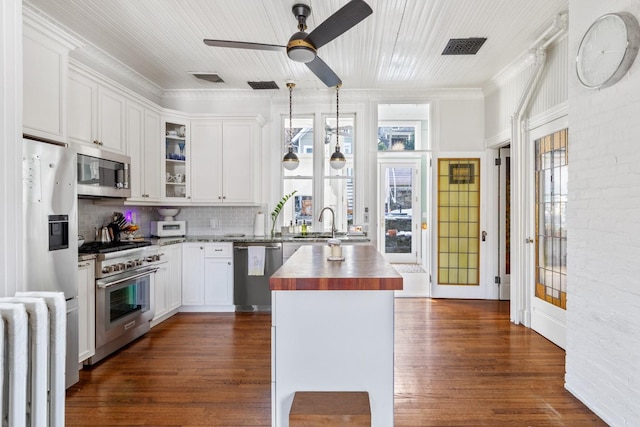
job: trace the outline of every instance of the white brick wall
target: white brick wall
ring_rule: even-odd
[[[600,91],[586,90],[579,85],[573,70],[573,62],[582,34],[597,17],[606,12],[627,11],[640,18],[640,3],[636,0],[619,0],[603,2],[599,0],[570,0],[569,59],[570,63],[569,92],[570,145],[568,232],[568,288],[567,313],[566,387],[612,426],[640,426],[640,57],[636,61],[629,74],[618,84]]]

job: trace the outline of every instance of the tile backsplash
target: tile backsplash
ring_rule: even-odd
[[[187,235],[194,235],[205,236],[231,234],[239,233],[249,235],[253,234],[254,219],[257,212],[266,212],[266,207],[253,206],[251,207],[181,207],[175,219],[187,222]],[[78,199],[78,233],[88,241],[94,241],[95,229],[109,223],[113,212],[122,212],[128,220],[135,217],[135,223],[140,226],[140,233],[146,237],[150,236],[150,222],[162,219],[155,207],[142,206],[94,204],[92,199]],[[269,215],[265,214],[265,230],[270,230]],[[212,222],[217,223],[217,228],[211,228]]]

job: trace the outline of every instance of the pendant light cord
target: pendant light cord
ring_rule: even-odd
[[[290,138],[289,143],[289,147],[292,148],[293,129],[292,126],[292,92],[295,85],[294,83],[287,83],[287,87],[289,88],[289,136]]]
[[[340,148],[339,141],[339,90],[341,86],[341,84],[337,84],[339,85],[336,85],[336,148],[338,149]]]

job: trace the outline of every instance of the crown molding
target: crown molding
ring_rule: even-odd
[[[27,27],[31,28],[60,43],[70,50],[80,48],[86,45],[85,41],[70,32],[65,30],[58,24],[54,22],[46,15],[32,5],[28,1],[24,1],[22,9],[23,24]]]

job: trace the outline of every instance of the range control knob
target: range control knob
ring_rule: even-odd
[[[102,269],[102,273],[111,273],[113,270],[113,266],[104,266]]]
[[[118,270],[121,271],[125,270],[126,267],[127,269],[127,266],[123,263],[119,263],[118,265],[117,263]]]
[[[152,255],[148,256],[147,255],[146,260],[147,262],[151,262],[154,261],[154,256]]]
[[[130,260],[132,261],[127,261],[126,266],[125,268],[128,269],[132,268],[134,265],[134,261]]]

